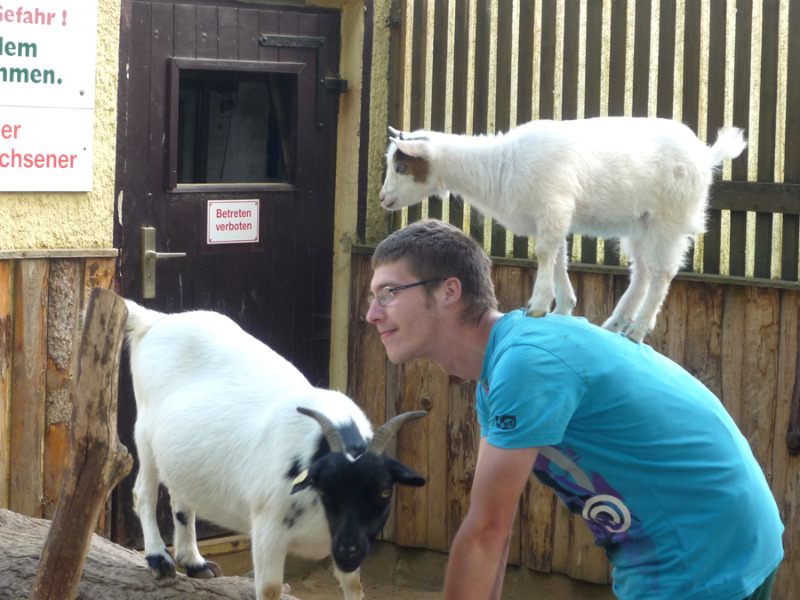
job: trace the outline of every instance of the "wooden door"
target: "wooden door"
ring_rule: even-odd
[[[328,379],[332,269],[337,92],[339,13],[324,9],[280,9],[238,2],[168,2],[129,0],[124,1],[121,37],[120,106],[115,245],[121,249],[117,274],[120,294],[167,313],[205,308],[222,312],[294,363],[315,385],[326,386]],[[240,201],[253,208],[244,242],[218,243],[210,222],[220,201]],[[115,501],[114,538],[123,544],[137,545],[141,529],[132,511],[131,491],[136,468],[120,487]],[[156,250],[161,253],[186,253],[185,257],[156,260],[155,298],[143,298],[142,227],[155,228]],[[126,368],[121,369],[119,435],[131,451],[136,408]]]

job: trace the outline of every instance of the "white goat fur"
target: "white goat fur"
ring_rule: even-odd
[[[134,388],[138,414],[134,435],[141,465],[135,486],[136,507],[142,523],[146,555],[158,554],[173,565],[159,532],[155,514],[159,480],[169,488],[175,514],[182,512],[188,519],[188,527],[175,520],[175,560],[181,565],[206,565],[196,546],[194,527],[195,513],[225,527],[251,535],[257,598],[275,600],[280,597],[286,553],[317,559],[330,555],[331,540],[324,510],[311,489],[290,496],[291,486],[285,475],[297,456],[308,465],[322,431],[318,422],[296,411],[298,405],[324,413],[334,424],[354,422],[366,440],[372,437],[372,427],[362,411],[345,394],[314,388],[293,365],[220,314],[202,311],[165,315],[126,301],[129,310],[128,327]],[[345,573],[334,569],[347,600],[362,600],[359,572]],[[286,515],[300,507],[304,518],[289,529],[283,522]]]
[[[534,236],[538,272],[526,313],[537,317],[549,312],[555,297],[557,313],[570,314],[577,300],[567,275],[567,235],[571,232],[606,238],[618,238],[631,263],[631,283],[604,327],[640,342],[654,326],[657,314],[695,234],[704,231],[709,188],[715,169],[726,159],[738,157],[746,145],[741,129],[721,130],[715,144],[709,148],[687,127],[673,120],[649,118],[605,117],[574,121],[535,121],[495,136],[465,136],[426,131],[402,133],[391,139],[386,157],[387,173],[381,193],[382,207],[395,211],[432,195],[455,194],[517,235]]]

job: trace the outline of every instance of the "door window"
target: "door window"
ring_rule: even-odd
[[[240,62],[235,69],[208,68],[211,61],[175,59],[173,71],[171,116],[170,187],[178,189],[206,184],[221,185],[293,183],[293,172],[296,132],[295,97],[297,86],[297,73],[264,71],[270,64],[257,63],[258,71],[243,69]]]

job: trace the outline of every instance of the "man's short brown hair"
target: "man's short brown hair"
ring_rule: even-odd
[[[467,234],[451,224],[437,220],[430,219],[413,223],[389,236],[378,244],[372,258],[372,268],[404,259],[410,272],[421,280],[455,277],[460,280],[465,304],[462,321],[478,322],[485,311],[497,309],[497,302],[491,277],[491,260],[481,246]]]

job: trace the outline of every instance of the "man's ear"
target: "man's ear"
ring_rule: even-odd
[[[462,285],[460,279],[455,277],[451,277],[446,279],[444,283],[445,293],[445,304],[451,304],[457,302],[462,296]]]

